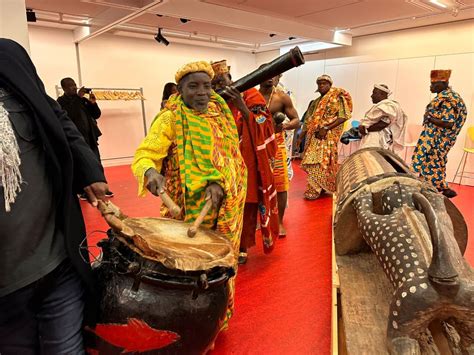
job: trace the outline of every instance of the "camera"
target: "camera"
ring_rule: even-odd
[[[353,127],[347,131],[343,133],[339,141],[345,145],[347,145],[349,144],[351,140],[360,140],[362,137],[357,127]]]
[[[90,88],[84,88],[84,92],[88,94],[90,94],[92,91],[92,89]]]

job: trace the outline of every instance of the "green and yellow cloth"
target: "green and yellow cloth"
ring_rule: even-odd
[[[225,101],[213,91],[207,112],[203,113],[195,111],[185,105],[180,95],[170,97],[165,108],[157,115],[148,134],[137,149],[131,169],[138,180],[140,197],[146,194],[146,182],[145,172],[150,168],[154,168],[166,177],[166,189],[171,198],[179,205],[184,207],[184,211],[179,218],[191,223],[197,218],[205,203],[205,189],[212,182],[218,183],[223,189],[225,195],[219,212],[213,210],[205,219],[201,226],[216,229],[231,241],[236,256],[238,255],[246,194],[247,170],[239,149],[238,135],[234,119]],[[234,283],[232,278],[229,284],[229,305],[226,317],[221,327],[225,329],[233,312]],[[166,217],[170,217],[167,207],[162,207],[161,214]]]
[[[157,115],[148,134],[136,151],[132,169],[139,183],[139,195],[144,196],[147,190],[145,172],[150,168],[154,168],[166,177],[167,184],[166,189],[175,202],[184,207],[183,219],[188,222],[194,222],[205,204],[205,189],[212,182],[217,183],[223,188],[225,195],[219,214],[209,214],[202,225],[211,228],[217,223],[217,230],[226,235],[238,251],[239,239],[242,223],[243,207],[245,200],[247,171],[239,149],[238,134],[232,114],[224,100],[218,95],[213,93],[207,112],[201,113],[187,107],[184,103],[180,95],[172,97],[168,100],[166,107]],[[163,209],[161,213],[168,217],[167,210]]]

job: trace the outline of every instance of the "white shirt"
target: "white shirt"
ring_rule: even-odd
[[[374,104],[370,110],[366,112],[365,116],[360,122],[361,125],[367,128],[381,121],[388,123],[390,124],[380,131],[370,132],[361,139],[360,148],[374,147],[378,147],[395,151],[399,151],[403,149],[403,141],[407,117],[401,108],[400,104],[397,101],[389,99],[385,99],[375,104]]]

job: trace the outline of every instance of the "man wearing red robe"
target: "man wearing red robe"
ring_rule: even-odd
[[[265,253],[269,252],[273,249],[275,240],[278,236],[279,231],[278,218],[277,195],[273,179],[273,164],[277,148],[271,115],[266,106],[265,100],[258,90],[254,88],[248,90],[241,94],[232,86],[232,82],[226,60],[212,63],[215,74],[212,84],[214,90],[226,90],[230,97],[227,102],[235,118],[240,140],[240,149],[248,170],[247,194],[244,212],[244,220],[240,247],[239,264],[247,262],[247,249],[255,244],[255,236],[258,216],[260,216],[260,223]]]

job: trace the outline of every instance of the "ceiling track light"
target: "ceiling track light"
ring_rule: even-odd
[[[438,0],[429,0],[430,4],[431,2],[432,4],[442,8],[447,9],[448,7],[447,5],[443,3]]]
[[[27,8],[26,10],[26,14],[27,22],[35,22],[37,21],[36,14],[33,9]]]
[[[161,43],[165,45],[166,46],[168,46],[170,43],[162,34],[161,32],[162,28],[158,28],[158,31],[154,38],[158,43]]]

